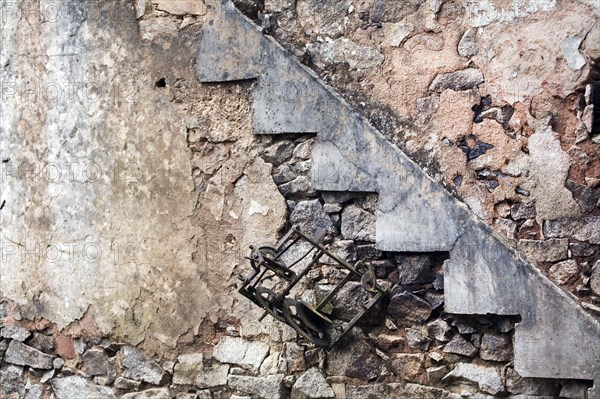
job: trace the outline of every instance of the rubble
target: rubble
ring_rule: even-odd
[[[513,357],[512,343],[509,336],[488,333],[484,335],[481,341],[480,354],[481,359],[501,362],[510,361]]]
[[[579,268],[576,260],[568,260],[554,264],[549,270],[549,275],[556,281],[561,284],[565,284],[578,276]]]
[[[569,240],[565,239],[550,239],[541,241],[535,240],[520,240],[518,243],[518,249],[533,262],[553,262],[565,260],[568,256]]]
[[[214,358],[219,361],[225,363],[229,363],[242,366],[249,366],[257,370],[269,353],[269,346],[261,342],[252,341],[254,342],[247,341],[241,338],[233,337],[224,337],[214,349],[213,354]]]
[[[561,218],[554,220],[550,220],[544,223],[544,234],[550,238],[556,238],[571,237],[584,242],[588,242],[591,244],[600,244],[600,217],[586,217],[582,218]]]
[[[284,374],[277,374],[277,375],[257,377],[233,375],[229,375],[228,380],[228,385],[233,389],[248,394],[254,395],[260,398],[267,399],[280,399],[284,398],[283,390],[284,390],[283,384]]]
[[[460,355],[468,357],[474,357],[478,350],[475,346],[460,335],[456,335],[449,343],[445,345],[443,351],[446,353],[451,353]]]
[[[366,341],[365,337],[357,331],[351,331],[345,341],[340,343],[334,350],[329,353],[328,358],[326,371],[327,375],[336,376],[343,376],[365,380],[370,380],[376,378],[379,374],[381,370],[382,360],[376,353],[374,349]]]
[[[111,366],[108,360],[108,356],[104,352],[103,350],[95,349],[89,349],[83,354],[82,359],[84,364],[83,369],[86,373],[92,376],[104,375],[108,375],[111,368]]]
[[[592,291],[598,295],[600,295],[600,260],[595,263],[595,264],[592,269],[592,272],[590,280],[590,284]]]
[[[476,87],[484,82],[484,77],[480,70],[472,68],[468,68],[463,70],[451,73],[438,75],[431,84],[429,88],[429,92],[441,92],[448,89],[456,91],[464,91]]]
[[[430,304],[420,298],[407,291],[394,295],[391,299],[386,311],[392,316],[399,325],[406,325],[407,323],[418,322],[422,322],[427,320],[431,314],[432,309]]]
[[[290,216],[290,221],[301,230],[306,233],[314,236],[318,236],[322,234],[335,232],[335,228],[328,214],[323,210],[323,206],[318,199],[312,200],[299,202],[294,208]]]
[[[344,238],[349,240],[375,242],[375,216],[355,205],[351,205],[346,207],[342,213],[342,218],[341,231]]]
[[[292,392],[291,394],[293,398],[334,398],[335,396],[333,391],[323,375],[315,368],[311,368],[302,374],[294,384],[292,388]]]
[[[499,369],[495,367],[482,366],[468,363],[459,363],[454,369],[443,378],[444,381],[455,379],[462,379],[476,383],[482,391],[494,395],[500,394],[505,391],[505,389]]]
[[[153,388],[138,392],[129,393],[122,396],[121,399],[168,399],[172,398],[172,397],[168,388]]]
[[[4,338],[17,340],[18,341],[23,342],[32,334],[27,330],[23,328],[13,325],[8,325],[0,329],[0,336]]]
[[[458,45],[458,52],[460,56],[467,57],[471,57],[478,54],[479,50],[479,46],[476,40],[476,35],[477,31],[471,27],[464,33]]]
[[[79,399],[83,397],[91,399],[116,399],[117,397],[113,389],[109,387],[102,386],[94,384],[80,376],[70,376],[66,377],[53,379],[51,383],[53,391],[57,399]]]
[[[126,378],[138,381],[146,382],[155,385],[159,385],[167,379],[168,373],[160,367],[158,363],[133,347],[125,346],[122,350],[122,354],[123,358],[122,362],[124,369],[123,376]]]
[[[53,357],[38,350],[22,343],[16,340],[12,340],[9,345],[4,356],[4,361],[12,364],[31,367],[35,369],[47,370],[53,368]]]
[[[390,368],[394,373],[404,380],[412,382],[418,382],[422,380],[419,377],[425,372],[423,365],[423,355],[419,354],[397,354],[390,360]]]

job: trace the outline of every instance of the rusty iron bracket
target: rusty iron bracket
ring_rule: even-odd
[[[292,327],[304,339],[319,347],[329,350],[355,326],[357,322],[379,302],[389,292],[378,284],[373,267],[366,259],[362,259],[353,265],[347,262],[326,248],[322,242],[324,237],[319,240],[293,227],[279,241],[275,246],[265,245],[250,247],[251,253],[248,258],[253,272],[247,276],[239,276],[243,284],[237,291],[265,310],[259,321],[268,315]],[[294,298],[297,293],[291,294],[292,290],[314,268],[318,266],[320,260],[324,255],[335,261],[335,267],[347,273],[341,281],[322,299],[315,306]],[[348,322],[333,320],[327,310],[333,308],[336,295],[351,281],[359,281],[361,286],[369,295],[369,300],[363,304],[362,309]],[[292,249],[303,243],[310,248],[295,259],[283,261],[292,253]]]

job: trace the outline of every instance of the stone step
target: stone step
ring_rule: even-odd
[[[318,139],[313,148],[313,184],[315,189],[330,191],[359,191],[379,193],[379,206],[376,230],[378,247],[383,250],[421,252],[450,251],[461,232],[461,225],[471,214],[445,190],[437,184],[403,153],[387,141],[369,122],[359,115],[338,95],[323,83],[313,71],[305,67],[270,37],[263,35],[253,23],[238,12],[232,3],[224,2],[214,15],[213,25],[204,30],[200,41],[197,74],[200,81],[207,82],[258,79],[252,95],[253,129],[256,134],[301,133],[318,133]],[[235,48],[231,53],[223,49]]]
[[[590,391],[590,399],[600,399],[600,323],[584,311],[576,302],[517,254],[486,225],[477,219],[464,204],[453,197],[355,111],[311,70],[307,68],[270,37],[263,35],[255,24],[242,15],[229,0],[220,0],[215,2],[200,39],[197,69],[198,79],[203,82],[220,82],[253,79],[257,80],[252,96],[253,127],[255,134],[316,133],[317,138],[313,148],[313,185],[315,189],[330,191],[359,191],[379,193],[376,230],[377,245],[381,250],[404,252],[450,251],[450,258],[445,265],[445,304],[447,312],[461,314],[481,314],[520,315],[522,319],[515,332],[515,369],[524,377],[558,378],[595,380],[595,388]]]

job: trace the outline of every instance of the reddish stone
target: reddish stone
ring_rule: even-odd
[[[76,358],[76,354],[74,344],[74,340],[70,337],[60,336],[55,339],[55,348],[58,355],[62,357],[67,359],[71,359]]]

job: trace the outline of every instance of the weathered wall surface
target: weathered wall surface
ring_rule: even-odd
[[[393,142],[427,169],[428,173],[468,204],[472,211],[508,239],[553,279],[598,311],[598,292],[590,291],[589,283],[592,268],[600,255],[594,234],[578,238],[569,231],[569,221],[549,222],[560,218],[577,217],[581,223],[598,227],[600,162],[598,157],[599,135],[592,132],[591,83],[600,76],[598,65],[600,46],[599,6],[597,2],[524,1],[407,1],[400,7],[393,1],[328,2],[298,0],[294,1],[267,1],[257,20],[284,45],[316,70],[360,110]]]
[[[377,195],[318,193],[311,186],[311,137],[254,137],[252,130],[249,81],[224,85],[199,84],[194,76],[198,36],[208,9],[202,1],[125,0],[116,2],[84,2],[61,9],[60,18],[3,9],[1,55],[0,154],[2,158],[0,303],[0,396],[11,398],[227,398],[231,397],[360,398],[557,397],[584,398],[589,381],[522,379],[512,368],[515,317],[456,317],[443,312],[442,262],[448,254],[397,254],[378,251],[374,245]],[[572,7],[552,0],[511,6],[508,2],[388,2],[300,1],[238,4],[250,14],[262,8],[261,20],[278,39],[315,66],[395,143],[462,198],[481,218],[504,233],[556,280],[595,308],[600,294],[600,273],[597,231],[598,137],[591,135],[584,89],[595,72],[592,60],[598,58],[598,24],[594,1]],[[328,354],[296,345],[294,331],[273,321],[256,322],[261,312],[235,293],[236,273],[248,270],[242,262],[248,244],[272,241],[287,221],[307,229],[325,229],[336,238],[332,248],[351,262],[367,255],[375,261],[378,277],[398,287],[387,315],[379,314],[360,328],[346,347]],[[308,298],[329,288],[331,265],[323,264],[306,287]],[[339,302],[341,309],[353,309],[357,293],[350,291]],[[36,0],[31,6],[53,13]]]
[[[272,239],[284,221],[285,204],[272,195],[276,186],[262,183],[270,174],[270,166],[255,160],[248,149],[253,140],[247,125],[249,115],[244,112],[244,94],[222,97],[224,89],[199,87],[190,68],[195,52],[196,31],[163,37],[162,41],[143,41],[138,32],[138,25],[130,2],[61,4],[56,10],[34,1],[17,8],[3,7],[2,46],[2,127],[1,136],[2,170],[2,253],[0,293],[22,306],[21,315],[25,318],[46,318],[64,329],[88,312],[102,333],[119,336],[136,345],[147,338],[172,347],[185,332],[197,333],[203,319],[231,306],[233,300],[220,290],[241,255],[239,251],[251,238]],[[228,244],[231,257],[222,260],[221,254]],[[230,229],[227,220],[239,220]]]

